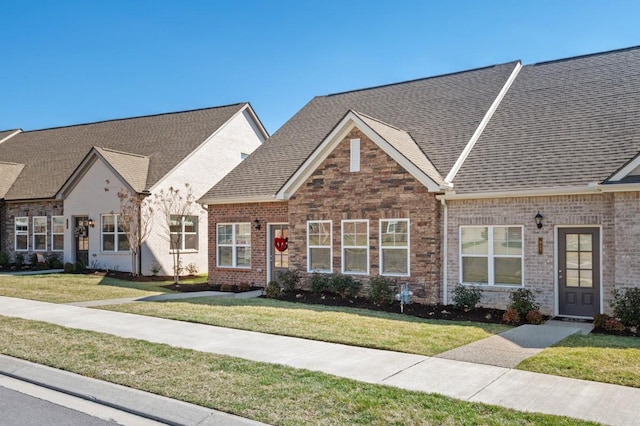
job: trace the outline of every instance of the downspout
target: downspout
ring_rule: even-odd
[[[442,297],[443,305],[448,305],[448,207],[444,198],[442,198],[441,203],[443,207],[443,249],[443,255],[442,259],[443,269],[442,277],[443,281],[443,295]]]

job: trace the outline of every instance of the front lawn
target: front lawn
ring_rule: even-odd
[[[496,324],[425,320],[405,315],[349,308],[299,304],[262,298],[242,299],[208,297],[191,299],[187,301],[147,302],[122,305],[104,306],[100,308],[111,310],[232,328],[374,348],[431,356],[507,330],[508,326]]]
[[[167,284],[166,282],[137,282],[120,280],[100,275],[82,274],[45,274],[41,275],[9,276],[0,276],[0,296],[4,296],[42,301],[56,303],[68,303],[84,301],[148,296],[170,291],[159,286]]]
[[[581,335],[574,335],[541,352],[535,356],[524,361],[517,366],[518,369],[547,374],[608,383],[640,388],[640,338],[634,337],[625,337],[590,334],[585,336]]]
[[[0,316],[0,353],[103,380],[139,389],[272,424],[285,425],[300,425],[304,424],[325,425],[346,424],[391,425],[419,424],[424,425],[584,425],[592,423],[561,417],[521,412],[499,407],[456,400],[445,396],[408,391],[385,386],[363,383],[320,373],[177,348],[138,340],[122,338],[94,332],[66,328],[46,323]]]

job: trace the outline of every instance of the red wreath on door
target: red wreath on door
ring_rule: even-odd
[[[288,238],[275,237],[274,241],[274,245],[276,249],[280,252],[287,250],[288,246]]]

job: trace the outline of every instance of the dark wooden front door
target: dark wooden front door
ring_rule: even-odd
[[[559,228],[558,233],[559,242],[558,247],[558,268],[559,314],[569,316],[592,317],[600,311],[600,233],[598,228]]]
[[[289,268],[288,234],[288,224],[278,224],[276,225],[269,225],[270,229],[270,274],[269,281],[274,280],[278,280],[278,273]]]
[[[89,265],[89,228],[88,217],[74,217],[74,229],[75,251],[75,261],[79,262],[88,267]]]

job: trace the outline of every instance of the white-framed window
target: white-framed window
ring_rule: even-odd
[[[307,221],[307,248],[308,272],[332,272],[332,221]]]
[[[522,278],[523,266],[523,226],[461,226],[460,231],[460,279],[462,283],[493,285],[521,286],[523,282]]]
[[[380,223],[380,274],[388,276],[410,276],[410,268],[409,219],[382,219]]]
[[[47,251],[47,216],[35,216],[32,218],[33,224],[33,240],[32,247],[34,251]]]
[[[342,272],[348,274],[369,274],[369,224],[368,220],[342,220]]]
[[[28,242],[29,222],[28,217],[15,217],[14,226],[14,232],[15,242],[14,240],[15,251],[28,251]]]
[[[360,139],[350,139],[350,172],[360,172]]]
[[[131,250],[127,237],[125,226],[119,222],[120,215],[116,214],[103,214],[101,217],[102,222],[101,229],[102,251],[107,252],[122,252]]]
[[[64,240],[65,218],[62,216],[52,216],[51,233],[51,245],[52,251],[64,251]]]
[[[223,223],[217,225],[217,267],[243,268],[251,268],[251,223]]]
[[[172,250],[179,248],[179,250],[196,251],[198,250],[198,216],[183,216],[171,215],[170,220],[170,246]]]

